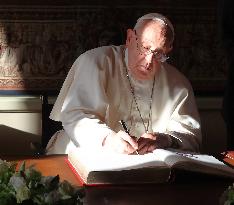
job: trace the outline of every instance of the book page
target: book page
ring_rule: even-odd
[[[171,174],[171,170],[169,166],[164,162],[159,160],[155,160],[155,155],[152,153],[144,155],[137,155],[117,154],[111,153],[103,150],[91,150],[89,151],[86,149],[77,148],[68,153],[68,160],[71,165],[74,169],[83,183],[88,184],[132,184],[141,183],[145,184],[150,183],[162,183],[167,182],[170,178]]]
[[[116,154],[112,153],[103,151],[92,150],[88,151],[84,149],[78,148],[72,151],[68,154],[68,158],[71,162],[78,161],[80,165],[83,165],[88,172],[91,171],[107,171],[111,170],[113,171],[134,169],[146,167],[168,167],[163,161],[155,159],[155,155],[152,153],[144,155],[136,155]]]
[[[159,160],[164,161],[170,166],[172,166],[177,163],[183,162],[192,161],[199,164],[202,163],[207,164],[210,166],[223,165],[223,163],[214,157],[210,155],[201,154],[197,153],[183,151],[179,150],[171,149],[166,150],[164,149],[157,149],[152,152],[155,154],[155,159]]]
[[[214,157],[209,155],[195,153],[189,152],[185,152],[178,150],[168,150],[158,149],[153,152],[155,155],[157,160],[158,159],[164,161],[171,167],[181,168],[182,169],[186,170],[202,172],[207,173],[211,173],[221,175],[233,176],[234,178],[234,169],[232,169]]]
[[[116,154],[109,152],[101,150],[89,150],[80,148],[76,148],[68,154],[68,158],[70,162],[84,172],[87,173],[94,171],[114,171],[129,170],[143,168],[148,168],[152,167],[156,170],[168,169],[170,167],[177,168],[185,170],[205,173],[212,174],[229,176],[234,177],[234,169],[232,169],[219,160],[212,156],[175,150],[171,150],[157,149],[152,153],[147,154],[143,155],[136,155]]]

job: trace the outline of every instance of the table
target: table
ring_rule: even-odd
[[[219,199],[224,190],[230,185],[232,184],[232,181],[219,178],[208,179],[196,178],[195,176],[191,176],[183,179],[184,180],[178,180],[172,183],[162,184],[140,185],[117,185],[105,185],[101,186],[85,187],[86,196],[85,199],[84,204],[91,205],[194,205],[212,205],[219,205]],[[66,162],[66,155],[50,155],[52,156],[30,157],[18,157],[14,156],[0,157],[3,159],[18,161],[18,164],[24,160],[27,166],[34,164],[37,169],[41,171],[44,176],[54,176],[59,174],[61,180],[66,180],[75,185],[81,185],[75,175],[71,170]]]
[[[41,171],[44,176],[56,176],[58,173],[61,181],[66,180],[75,185],[80,186],[80,184],[77,178],[68,165],[65,160],[67,156],[68,155],[54,155],[48,156],[44,155],[46,156],[3,156],[2,159],[5,159],[11,161],[17,161],[18,167],[19,167],[22,162],[25,161],[26,163],[26,167],[28,167],[32,165],[34,165],[37,170]]]

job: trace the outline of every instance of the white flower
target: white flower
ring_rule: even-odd
[[[30,192],[23,177],[13,175],[10,179],[9,184],[11,184],[14,188],[16,192],[16,195],[17,203],[20,203],[25,200],[30,198]]]

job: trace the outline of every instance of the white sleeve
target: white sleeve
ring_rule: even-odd
[[[105,137],[109,134],[113,132],[105,123],[105,119],[108,106],[107,98],[106,93],[106,74],[105,70],[107,65],[105,63],[95,62],[95,59],[90,57],[90,56],[86,54],[81,56],[80,56],[76,63],[72,66],[76,66],[73,81],[69,89],[62,107],[61,116],[61,120],[65,130],[70,137],[77,146],[99,147],[102,146],[103,141]]]
[[[195,101],[193,92],[191,87],[181,89],[177,92],[177,96],[175,99],[176,103],[174,104],[176,105],[169,121],[167,128],[167,133],[174,137],[178,139],[179,143],[179,149],[193,151],[198,151],[200,150],[201,142],[201,133],[200,120]]]

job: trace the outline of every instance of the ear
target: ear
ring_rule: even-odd
[[[173,47],[173,45],[171,43],[167,48],[166,50],[168,54],[169,53],[172,51]]]
[[[172,43],[169,48],[169,52],[171,52],[173,48],[173,47]]]
[[[126,46],[128,47],[134,34],[134,31],[131,29],[127,29],[127,33],[126,42]]]

